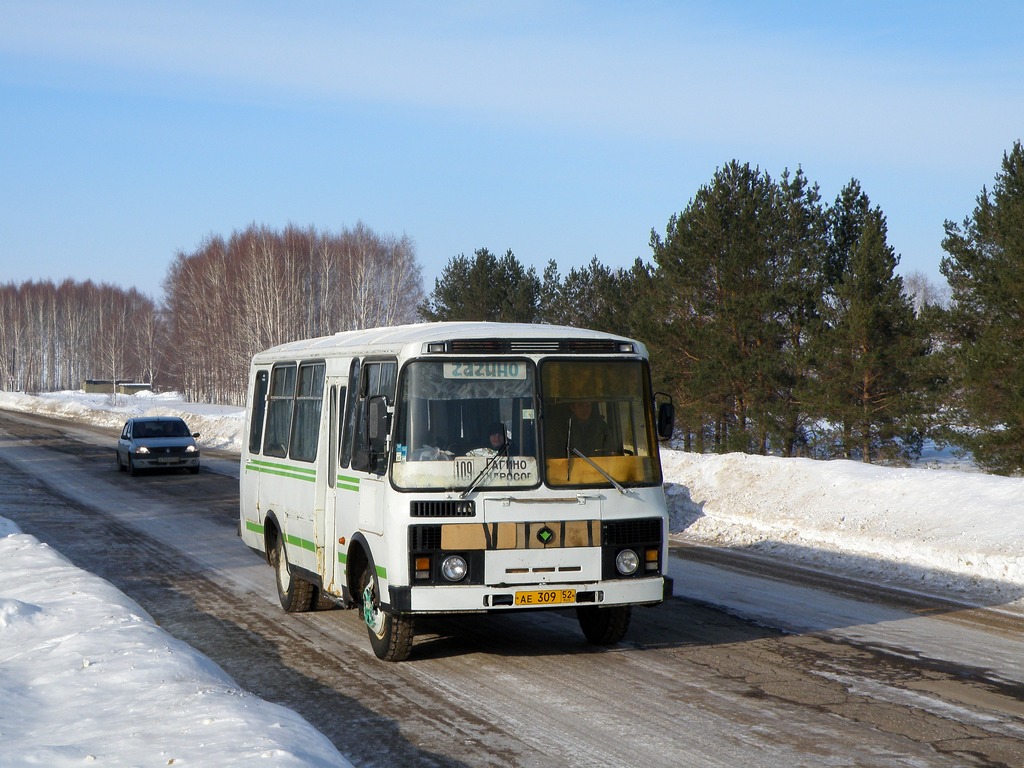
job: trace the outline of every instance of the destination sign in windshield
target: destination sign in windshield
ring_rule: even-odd
[[[503,380],[526,380],[526,364],[521,361],[475,361],[473,362],[450,362],[444,364],[444,379]]]

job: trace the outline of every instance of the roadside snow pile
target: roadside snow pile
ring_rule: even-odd
[[[1024,480],[953,471],[884,468],[850,461],[823,461],[732,454],[718,457],[664,450],[662,457],[671,514],[671,531],[679,537],[716,546],[749,548],[761,553],[827,566],[840,572],[855,572],[893,581],[926,583],[930,591],[949,589],[966,594],[988,593],[1016,599],[1024,590]]]
[[[96,763],[104,766],[181,765],[249,766],[260,760],[275,766],[349,766],[329,741],[294,712],[242,691],[216,664],[157,627],[144,610],[109,583],[78,568],[35,537],[22,533],[14,523],[0,516],[0,688],[3,692],[0,717],[3,765],[78,766]]]

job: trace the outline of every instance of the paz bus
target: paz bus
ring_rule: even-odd
[[[546,325],[454,322],[421,324],[353,331],[279,345],[255,355],[251,363],[240,475],[240,536],[274,568],[281,606],[289,613],[338,606],[360,609],[375,656],[393,662],[409,657],[416,615],[575,608],[582,633],[593,644],[613,644],[625,637],[633,605],[656,605],[671,595],[672,583],[666,574],[668,521],[657,440],[672,435],[672,399],[653,395],[646,348],[640,342],[608,333]]]

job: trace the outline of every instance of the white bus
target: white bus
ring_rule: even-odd
[[[672,434],[672,402],[654,404],[646,348],[635,340],[593,331],[542,325],[486,323],[434,323],[355,331],[284,344],[257,354],[252,360],[240,481],[240,536],[275,568],[281,605],[289,613],[332,606],[361,608],[375,655],[384,660],[403,660],[411,650],[416,615],[573,607],[586,638],[597,645],[619,642],[627,630],[632,605],[655,605],[672,593],[666,571],[668,522],[657,439]]]

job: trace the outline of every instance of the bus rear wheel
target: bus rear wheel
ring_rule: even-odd
[[[271,553],[271,564],[275,570],[277,589],[280,602],[285,612],[299,612],[308,611],[312,605],[315,588],[311,583],[291,574],[284,543],[283,535],[278,535]]]
[[[376,656],[383,661],[402,661],[408,658],[411,651],[414,629],[412,617],[387,613],[381,609],[379,597],[380,591],[379,584],[372,570],[372,565],[368,564],[361,578],[362,615],[367,627],[370,644]]]
[[[588,606],[577,607],[577,615],[582,631],[589,642],[596,645],[610,645],[620,642],[624,637],[628,629],[631,617],[631,606],[624,605],[606,607]]]

